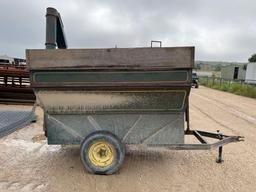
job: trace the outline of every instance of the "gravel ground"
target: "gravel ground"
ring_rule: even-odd
[[[194,129],[198,129],[208,131],[215,131],[219,129],[226,134],[245,136],[245,142],[230,144],[224,147],[224,155],[225,163],[216,165],[215,160],[217,153],[215,150],[211,151],[148,151],[130,150],[126,156],[125,162],[121,169],[117,174],[109,176],[100,176],[87,173],[80,162],[79,151],[79,146],[48,146],[42,132],[43,115],[42,110],[38,107],[36,111],[39,118],[38,122],[30,125],[25,128],[5,137],[0,139],[0,149],[1,153],[0,160],[0,192],[13,191],[33,191],[37,192],[46,191],[60,192],[81,191],[183,191],[235,191],[252,192],[256,190],[256,100],[210,89],[201,86],[199,89],[193,89],[191,94],[190,101],[191,106],[190,110],[191,126]],[[12,106],[0,105],[1,109],[4,108],[26,108],[23,106]]]

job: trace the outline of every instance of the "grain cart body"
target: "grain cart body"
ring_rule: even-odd
[[[180,150],[206,150],[218,147],[219,151],[218,162],[222,162],[222,146],[228,143],[239,141],[241,136],[228,136],[219,132],[213,133],[189,129],[189,95],[191,87],[192,71],[194,64],[194,47],[134,48],[86,49],[67,49],[63,25],[60,15],[55,8],[47,8],[46,21],[46,49],[35,50],[31,49],[26,51],[27,62],[30,72],[31,86],[34,90],[38,101],[44,110],[44,128],[49,144],[79,144],[81,159],[86,169],[92,173],[101,174],[112,174],[120,168],[125,156],[125,146],[135,146],[171,149]],[[201,144],[184,144],[184,135],[194,135]],[[205,139],[206,137],[219,140],[211,144]]]
[[[173,48],[125,48],[103,49],[65,49],[27,50],[27,59],[31,72],[31,82],[37,96],[45,112],[45,119],[44,124],[47,134],[49,144],[80,144],[82,139],[95,130],[106,130],[111,132],[118,136],[120,140],[127,144],[171,144],[184,143],[184,114],[187,107],[187,103],[191,82],[191,73],[194,62],[194,47],[175,47]]]

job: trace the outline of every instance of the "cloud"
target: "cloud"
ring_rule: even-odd
[[[13,56],[24,57],[25,49],[30,48],[44,48],[45,34],[45,9],[49,6],[55,7],[61,13],[65,28],[68,44],[70,48],[81,48],[114,47],[116,44],[118,47],[149,46],[151,40],[162,40],[164,46],[189,46],[194,45],[196,48],[196,59],[201,60],[216,60],[239,61],[246,61],[251,54],[256,51],[255,43],[256,23],[254,9],[256,5],[256,1],[246,0],[230,0],[222,1],[218,0],[214,1],[198,0],[191,1],[183,0],[132,0],[128,1],[112,0],[97,0],[91,1],[79,0],[73,1],[49,0],[39,1],[27,0],[19,1],[9,0],[7,1],[0,1],[1,10],[0,15],[1,30],[0,31],[0,54],[7,54]]]

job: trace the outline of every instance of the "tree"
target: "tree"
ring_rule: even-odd
[[[248,60],[250,62],[256,62],[256,53],[252,55]]]

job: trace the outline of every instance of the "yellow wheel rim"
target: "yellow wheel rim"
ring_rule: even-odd
[[[110,143],[103,141],[99,141],[90,146],[88,153],[89,159],[94,166],[101,167],[105,167],[111,165],[112,161],[113,163],[114,156],[114,152],[113,147]]]

